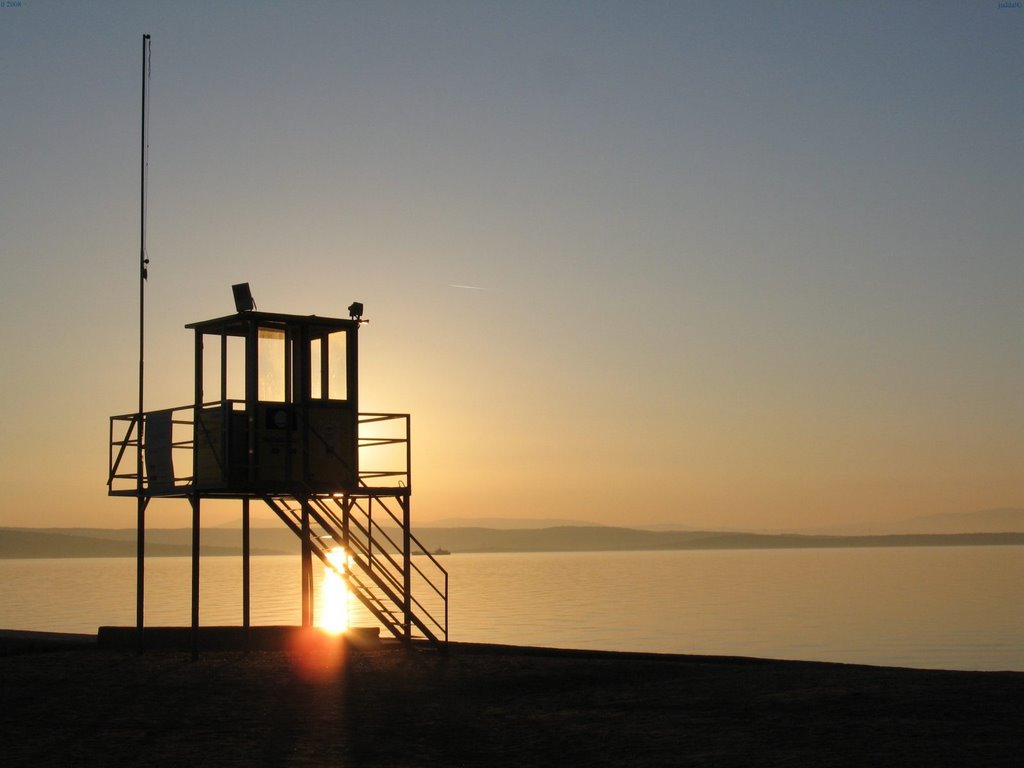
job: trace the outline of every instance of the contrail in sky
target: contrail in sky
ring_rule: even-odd
[[[485,291],[489,289],[483,287],[470,285],[460,284],[449,284],[449,287],[460,289],[481,291]]]

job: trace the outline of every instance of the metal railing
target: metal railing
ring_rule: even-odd
[[[411,418],[409,414],[387,413],[360,413],[358,417],[359,431],[358,440],[360,469],[359,473],[361,485],[368,488],[389,486],[411,488]]]
[[[138,465],[143,467],[142,487],[145,494],[155,484],[150,481],[148,461],[153,462],[153,455],[147,456],[146,442],[150,439],[146,434],[146,429],[139,430],[139,415],[135,413],[110,417],[109,434],[109,461],[107,487],[110,495],[137,495],[139,486]],[[193,406],[182,406],[175,408],[148,412],[144,414],[143,425],[156,416],[167,419],[171,430],[168,440],[161,445],[160,452],[166,451],[170,464],[167,479],[161,483],[161,490],[189,488],[193,481],[192,471],[193,463],[194,437]],[[187,465],[187,472],[177,470],[178,465]]]
[[[226,479],[230,447],[228,432],[232,428],[229,418],[221,418],[217,435],[203,422],[195,423],[195,406],[188,405],[144,413],[145,421],[158,414],[169,416],[172,432],[169,443],[154,449],[147,430],[142,430],[141,441],[137,413],[110,417],[109,439],[108,490],[110,495],[136,496],[140,488],[138,466],[144,467],[141,488],[144,495],[178,495],[191,491],[195,484],[193,455],[199,439],[225,471]],[[369,491],[411,491],[411,415],[394,413],[359,413],[357,426],[358,486]],[[149,470],[155,450],[170,452],[170,476],[157,483],[151,481]],[[239,413],[245,401],[227,400],[203,404],[202,410],[221,408],[222,413]],[[330,441],[309,424],[309,437],[330,448]],[[231,496],[231,481],[227,478],[222,484],[223,495]],[[239,495],[251,495],[244,483],[239,483]],[[261,476],[257,467],[255,477]],[[244,461],[256,460],[247,456]]]

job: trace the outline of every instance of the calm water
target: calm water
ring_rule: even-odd
[[[953,669],[1024,669],[1024,612],[1020,605],[1024,575],[1024,547],[953,547],[949,548],[508,554],[458,554],[441,560],[450,573],[450,631],[452,640],[617,650],[739,655]],[[51,631],[94,632],[99,625],[134,625],[135,562],[131,559],[83,559],[79,560],[0,560],[0,627]],[[252,558],[253,624],[299,624],[299,557]],[[188,624],[190,620],[190,561],[186,558],[147,559],[147,624]],[[204,625],[241,623],[241,563],[239,558],[207,558],[202,561],[201,620]],[[372,624],[356,614],[353,625]]]

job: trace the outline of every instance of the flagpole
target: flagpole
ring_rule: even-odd
[[[137,462],[137,591],[136,619],[137,649],[140,654],[143,649],[144,600],[145,511],[148,501],[144,494],[143,471],[144,417],[144,351],[145,283],[147,278],[146,233],[146,192],[148,141],[147,132],[147,97],[149,34],[144,34],[143,38],[140,181],[140,260],[139,283],[139,350],[137,434],[138,439]]]

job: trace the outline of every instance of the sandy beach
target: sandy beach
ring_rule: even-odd
[[[69,650],[14,651],[0,658],[4,765],[435,766],[626,765],[1017,766],[1024,743],[1024,673],[948,672],[736,658],[581,652],[452,643],[447,653],[390,646],[359,650],[313,636],[282,650],[203,652],[197,662],[181,651],[151,651],[142,655],[80,644]]]

